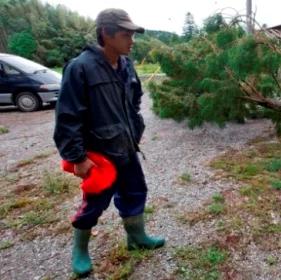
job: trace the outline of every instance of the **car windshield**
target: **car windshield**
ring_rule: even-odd
[[[44,66],[29,60],[21,57],[15,56],[5,56],[2,60],[18,69],[23,72],[28,73],[34,73],[39,72],[42,70],[46,70],[48,69]]]

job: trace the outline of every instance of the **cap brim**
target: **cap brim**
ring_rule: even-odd
[[[134,24],[134,23],[126,21],[125,23],[125,21],[123,22],[118,23],[118,26],[123,28],[127,30],[133,31],[139,33],[144,33],[145,31],[145,29],[144,28]]]

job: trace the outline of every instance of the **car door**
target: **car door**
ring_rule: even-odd
[[[25,83],[26,77],[20,71],[13,67],[5,63],[0,61],[0,103],[3,104],[11,104],[13,103],[12,98],[13,93],[20,87]]]

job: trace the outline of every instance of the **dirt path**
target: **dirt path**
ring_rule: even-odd
[[[143,112],[147,128],[140,146],[148,159],[142,162],[150,191],[147,205],[150,210],[148,216],[148,232],[164,235],[167,239],[167,246],[153,253],[146,261],[142,261],[134,267],[134,271],[129,278],[137,280],[180,279],[175,277],[176,261],[174,257],[174,251],[176,247],[191,244],[196,244],[208,239],[215,231],[214,225],[207,223],[197,223],[194,227],[179,221],[181,214],[192,209],[197,209],[209,198],[217,192],[235,187],[235,183],[231,181],[219,180],[214,177],[214,171],[208,167],[208,163],[212,158],[229,149],[239,149],[245,146],[249,140],[259,137],[269,137],[274,133],[270,121],[260,120],[249,121],[244,125],[230,124],[223,130],[208,124],[199,129],[189,130],[184,123],[177,123],[171,120],[161,120],[154,116],[150,110],[151,102],[146,94],[143,101]],[[0,112],[0,125],[4,125],[10,129],[9,133],[0,135],[0,172],[6,176],[14,172],[21,172],[21,184],[27,184],[31,181],[37,182],[37,175],[44,169],[58,169],[57,163],[59,158],[55,151],[52,136],[54,121],[54,113],[52,109],[39,112],[22,114],[18,112]],[[65,234],[53,235],[42,235],[30,241],[17,242],[9,248],[0,250],[0,280],[29,280],[34,279],[49,280],[57,279],[61,280],[70,279],[71,274],[69,265],[71,244],[71,234],[68,230]],[[99,224],[96,228],[90,246],[94,264],[98,264],[95,275],[96,279],[103,279],[102,269],[108,269],[107,260],[114,247],[124,239],[123,231],[120,220],[112,204],[101,218]],[[245,278],[230,278],[234,279],[265,279],[270,280],[281,279],[281,271],[277,269],[273,271],[264,261],[262,252],[253,246],[249,246],[249,250],[245,258],[236,260],[237,270],[244,271]],[[33,158],[45,152],[44,159],[30,168],[24,167],[20,170],[14,170],[18,162]],[[79,195],[72,200],[65,201],[62,206],[69,215],[74,212],[75,208],[79,203]],[[1,229],[2,240],[10,240],[17,239],[12,230],[5,229]],[[190,183],[182,184],[178,178],[187,173],[190,177]],[[7,185],[0,185],[2,192]],[[95,279],[92,275],[87,279]]]

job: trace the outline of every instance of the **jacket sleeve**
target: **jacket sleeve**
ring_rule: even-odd
[[[140,80],[136,72],[135,71],[136,83],[134,85],[134,90],[133,101],[133,105],[137,113],[139,113],[141,108],[140,109],[141,102],[141,98],[143,94],[143,93]]]
[[[86,152],[84,144],[83,133],[85,129],[87,106],[86,88],[83,67],[74,59],[70,64],[65,67],[63,75],[61,88],[56,108],[56,120],[54,134],[54,140],[61,156],[64,159],[71,162],[76,163],[83,161],[86,157]]]

